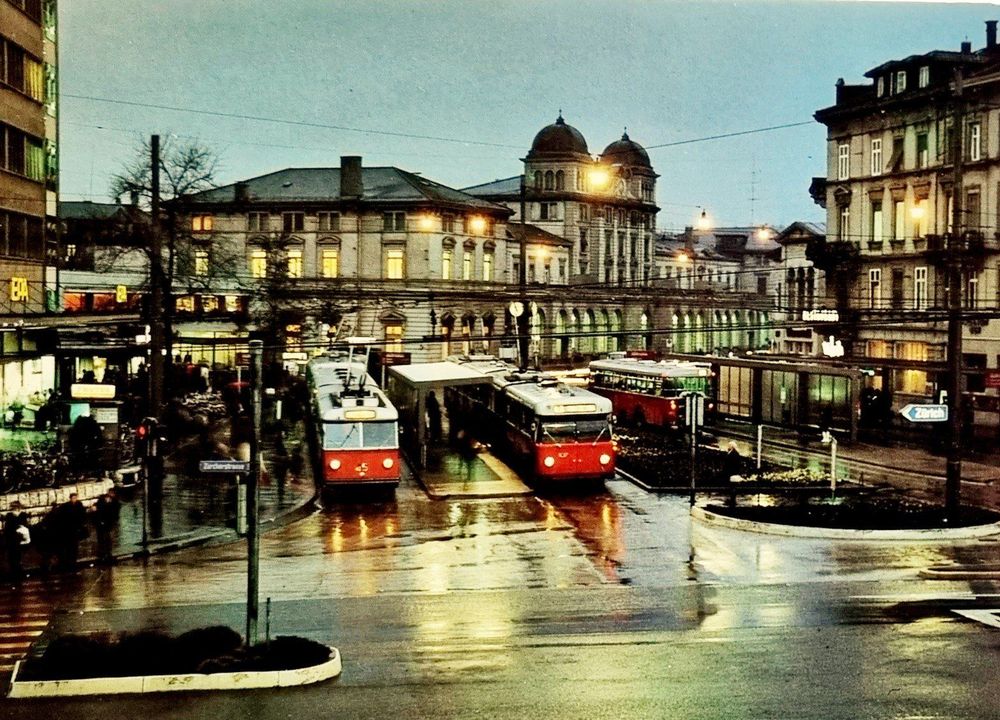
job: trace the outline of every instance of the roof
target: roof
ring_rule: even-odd
[[[582,134],[575,128],[566,124],[560,112],[557,119],[554,123],[543,128],[538,132],[533,140],[531,148],[527,158],[532,159],[540,156],[583,155],[589,155],[586,141]]]
[[[567,247],[572,247],[573,243],[571,240],[549,232],[532,224],[512,223],[508,223],[506,226],[507,235],[510,240],[520,241],[522,232],[527,232],[526,242],[530,244]]]
[[[826,227],[825,223],[818,223],[802,221],[797,221],[792,223],[781,231],[774,240],[780,244],[785,244],[789,242],[801,242],[807,236],[818,237],[822,237],[826,235]],[[799,240],[793,240],[796,236]]]
[[[648,154],[642,146],[631,140],[626,131],[620,139],[608,145],[601,156],[602,161],[621,164],[626,166],[652,168]]]
[[[590,363],[590,370],[596,370],[615,371],[650,377],[709,377],[712,371],[710,363],[701,363],[677,360],[664,360],[658,361],[623,358],[594,361]]]
[[[490,382],[490,378],[478,370],[450,361],[388,366],[389,375],[399,378],[407,385],[412,387],[453,386],[475,384]]]
[[[511,177],[502,179],[497,179],[490,182],[463,188],[462,192],[478,197],[502,195],[511,195],[516,196],[520,194],[521,186],[521,175],[516,175]]]
[[[234,203],[237,185],[243,186],[251,202],[332,202],[341,200],[341,168],[290,168],[194,194],[187,199],[193,203]],[[431,202],[466,206],[491,211],[511,212],[508,208],[476,197],[399,168],[389,167],[362,167],[362,202]]]
[[[981,62],[983,59],[969,53],[937,50],[922,54],[914,54],[902,59],[889,60],[863,74],[867,77],[874,78],[888,70],[912,65],[919,61],[925,63],[933,61],[954,63],[969,62]]]
[[[106,220],[121,215],[130,216],[134,213],[142,213],[140,209],[134,206],[115,203],[97,203],[90,201],[59,201],[58,206],[58,218],[69,220]]]

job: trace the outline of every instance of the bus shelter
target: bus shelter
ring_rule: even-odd
[[[477,371],[450,361],[392,366],[388,367],[388,380],[387,395],[398,410],[401,435],[401,443],[412,460],[422,468],[426,467],[428,446],[428,428],[426,420],[427,397],[430,391],[435,391],[438,398],[442,398],[444,388],[449,387],[489,383],[490,379]]]

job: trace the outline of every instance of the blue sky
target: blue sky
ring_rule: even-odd
[[[647,146],[810,120],[817,109],[832,104],[837,77],[860,83],[864,72],[888,59],[938,49],[957,50],[963,39],[984,46],[984,20],[1000,18],[995,4],[822,2],[597,2],[590,0],[452,2],[189,0],[69,0],[60,6],[61,158],[63,197],[107,199],[108,178],[130,157],[141,138],[156,132],[196,139],[219,152],[222,183],[291,166],[337,166],[341,155],[361,154],[366,165],[396,165],[458,188],[516,174],[535,133],[559,113],[584,134],[593,155],[620,136],[625,125],[632,139]],[[720,225],[825,219],[806,192],[812,176],[824,174],[824,128],[813,124],[746,136],[649,150],[658,180],[659,227],[670,231],[691,223],[702,205]],[[103,102],[73,95],[352,128],[366,132],[221,117]],[[454,142],[377,134],[372,131],[448,138]]]

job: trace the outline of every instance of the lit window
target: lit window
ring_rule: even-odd
[[[212,230],[213,226],[213,219],[212,215],[201,214],[203,215],[194,215],[192,218],[192,230],[195,232],[207,232]]]
[[[301,278],[303,271],[302,249],[292,249],[287,251],[286,255],[287,261],[287,271],[288,277],[295,278]]]
[[[333,248],[324,248],[321,252],[321,270],[323,278],[336,278],[339,274],[339,249]]]
[[[473,254],[470,250],[463,253],[463,280],[467,281],[472,279],[473,259]]]
[[[893,239],[897,240],[901,240],[905,238],[905,201],[898,200],[893,202]]]
[[[207,250],[195,250],[195,256],[194,271],[196,276],[206,276],[209,272],[209,254]]]
[[[453,252],[448,249],[442,250],[442,259],[441,278],[445,280],[451,279],[451,274],[453,259]]]
[[[385,277],[388,279],[402,279],[404,276],[404,251],[401,249],[395,249],[386,251]]]
[[[492,252],[488,252],[483,254],[483,280],[489,282],[493,281],[493,264],[494,256]]]
[[[916,238],[926,235],[926,228],[928,220],[928,199],[924,198],[917,200],[913,213],[914,223],[913,236]]]
[[[876,176],[882,173],[882,138],[873,138],[871,141],[871,175]]]
[[[256,250],[251,253],[250,264],[250,269],[252,277],[257,278],[263,278],[267,276],[267,256],[265,250]]]
[[[219,308],[219,301],[217,297],[213,295],[201,295],[200,299],[203,312],[216,312]]]
[[[194,296],[190,295],[183,295],[176,298],[175,306],[177,311],[184,312],[194,312],[195,306]]]
[[[842,143],[838,145],[838,163],[837,180],[845,180],[849,178],[849,157],[850,148],[848,143]]]
[[[399,353],[403,351],[403,346],[402,342],[403,334],[403,325],[394,324],[385,326],[385,344],[384,348],[386,352],[392,352]]]
[[[918,87],[921,88],[927,87],[929,85],[930,75],[930,71],[929,66],[921,66],[919,69],[918,83]]]
[[[874,243],[881,243],[883,240],[883,210],[881,201],[873,201],[872,205],[871,226],[871,238]]]

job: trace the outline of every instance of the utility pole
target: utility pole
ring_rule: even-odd
[[[962,68],[955,69],[955,82],[951,148],[953,167],[951,232],[948,236],[947,255],[948,295],[948,352],[949,378],[948,398],[949,414],[949,430],[945,492],[945,511],[948,518],[955,520],[960,507],[961,475],[962,386],[963,374],[962,319],[963,263],[965,248],[965,237],[963,231],[963,146],[964,120],[963,79]]]
[[[519,284],[521,313],[517,318],[517,325],[520,369],[525,370],[528,366],[528,361],[530,325],[529,309],[527,297],[527,255],[526,190],[526,177],[523,173],[520,177],[520,209],[521,231],[519,238],[520,261],[519,268]]]
[[[260,456],[260,436],[262,420],[262,360],[263,342],[259,340],[251,340],[248,345],[251,357],[250,378],[252,398],[252,427],[250,435],[250,465],[247,480],[247,535],[248,557],[247,584],[246,640],[248,646],[256,645],[258,638],[259,592],[259,484],[261,471]]]
[[[151,225],[150,248],[150,305],[149,309],[150,329],[149,415],[162,419],[165,368],[164,295],[162,265],[162,239],[160,231],[160,135],[152,135],[150,144],[151,154]]]

